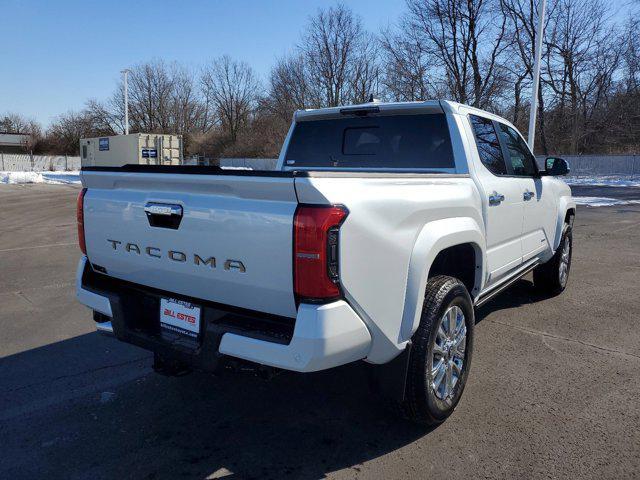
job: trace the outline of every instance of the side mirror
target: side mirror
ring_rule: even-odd
[[[545,161],[546,174],[552,176],[560,176],[567,175],[570,171],[570,169],[567,161],[561,158],[555,157],[548,157]]]

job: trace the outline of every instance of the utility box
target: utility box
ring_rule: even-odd
[[[182,135],[152,134],[135,133],[135,134],[89,138],[80,139],[81,166],[107,166],[116,167],[128,164],[175,165],[181,165],[183,161]]]

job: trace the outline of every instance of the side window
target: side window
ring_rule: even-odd
[[[535,165],[535,159],[522,138],[514,129],[506,125],[500,123],[499,126],[501,139],[507,149],[510,159],[513,175],[522,176],[534,176],[537,172]]]
[[[488,119],[473,115],[469,116],[474,132],[479,155],[484,166],[495,175],[507,175],[507,170],[504,158],[502,154],[501,146],[492,121]]]

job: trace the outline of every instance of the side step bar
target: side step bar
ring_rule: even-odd
[[[475,307],[479,307],[506,289],[532,270],[538,265],[539,261],[535,259],[524,265],[514,272],[512,276],[508,277],[498,284],[491,287],[487,290],[480,293],[474,303]]]

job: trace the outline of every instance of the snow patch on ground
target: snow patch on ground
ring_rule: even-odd
[[[602,186],[633,187],[640,187],[640,176],[636,175],[602,175],[598,176],[570,176],[563,179],[569,185]]]
[[[28,184],[33,183],[56,184],[77,184],[81,183],[78,171],[52,172],[47,171],[39,172],[0,171],[0,185],[5,184]]]
[[[573,197],[577,205],[584,205],[593,207],[614,206],[636,204],[640,204],[640,200],[623,200],[606,197],[591,197],[586,196],[582,197]]]

